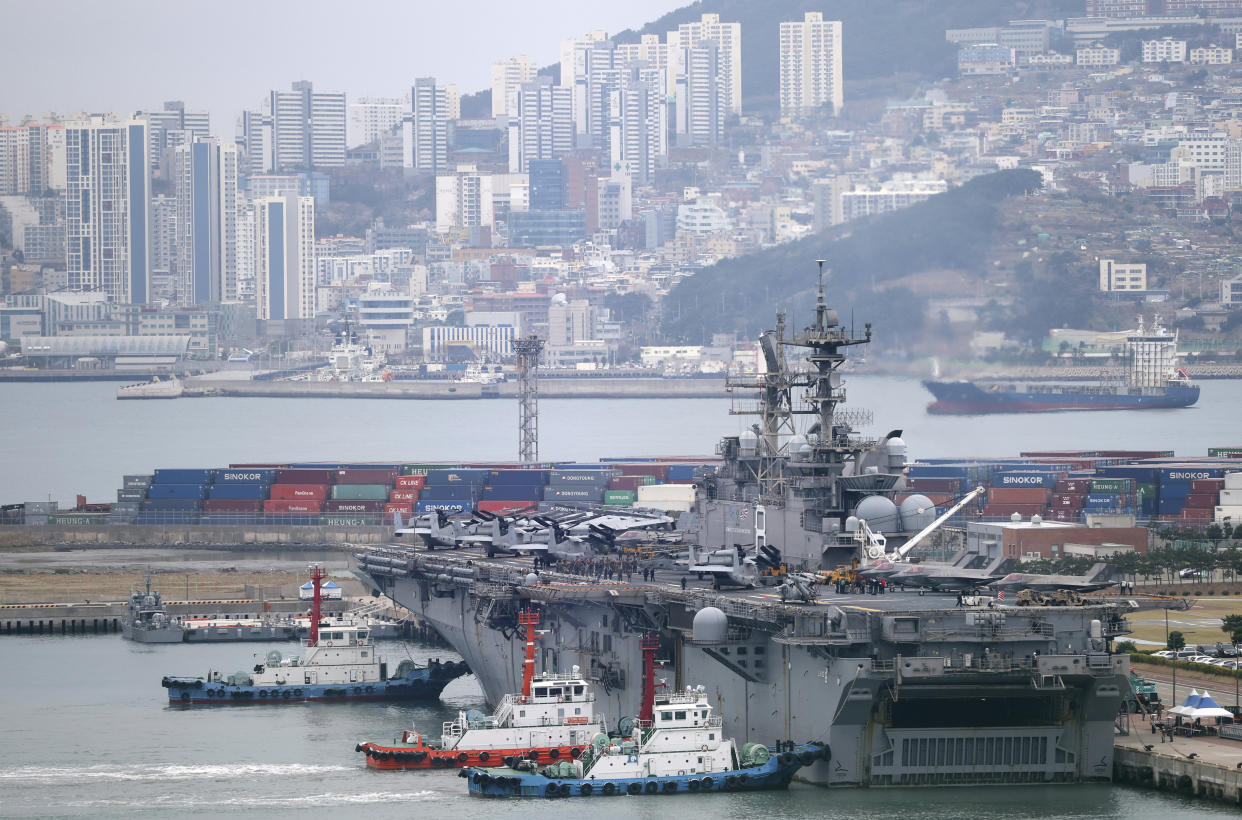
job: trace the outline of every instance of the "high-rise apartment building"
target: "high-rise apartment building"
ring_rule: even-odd
[[[643,34],[639,43],[617,44],[615,48],[621,60],[626,63],[642,61],[648,65],[663,72],[665,78],[667,95],[671,96],[674,92],[670,45],[666,42],[661,42],[658,34]]]
[[[346,95],[342,92],[315,91],[310,81],[293,82],[291,91],[272,90],[267,101],[267,113],[271,115],[272,131],[272,169],[280,172],[344,166],[346,145]]]
[[[0,195],[41,196],[49,186],[49,158],[50,154],[47,137],[47,126],[39,124],[0,127]]]
[[[348,109],[348,147],[353,148],[375,142],[382,136],[399,129],[409,108],[408,104],[399,99],[381,98],[363,98],[349,104]]]
[[[417,78],[411,90],[411,108],[403,122],[403,146],[405,167],[432,173],[438,173],[448,168],[448,121],[460,118],[460,95],[456,85],[438,85],[434,77]]]
[[[254,235],[256,316],[261,320],[313,319],[316,307],[316,272],[314,254],[314,201],[312,197],[290,195],[257,200],[254,204]]]
[[[491,109],[493,117],[511,116],[516,107],[516,96],[522,84],[533,81],[537,75],[537,67],[528,55],[516,55],[503,62],[493,63],[491,67]]]
[[[729,110],[726,78],[721,69],[721,50],[715,42],[705,41],[695,46],[679,48],[675,54],[676,90],[676,132],[677,144],[683,146],[714,146],[724,141],[724,123]]]
[[[649,66],[643,60],[627,64],[621,86],[611,94],[607,161],[612,173],[628,175],[639,185],[648,185],[652,183],[656,169],[663,163],[667,155],[668,110],[664,88],[664,70]]]
[[[235,301],[239,298],[237,258],[238,179],[238,152],[236,147],[209,137],[175,149],[173,166],[177,216],[173,271],[179,302],[185,305],[199,305],[224,301]]]
[[[569,153],[574,148],[574,129],[572,103],[572,89],[552,84],[550,78],[543,77],[522,85],[517,96],[517,111],[510,116],[509,137],[509,170],[514,173],[527,172],[531,160],[556,159]]]
[[[442,232],[483,227],[492,227],[494,218],[493,179],[490,174],[480,174],[474,165],[464,165],[458,167],[454,173],[439,174],[436,178],[436,230]]]
[[[192,142],[196,138],[210,136],[210,121],[208,112],[196,112],[186,111],[184,102],[178,100],[164,102],[162,110],[152,111],[141,111],[135,114],[134,118],[147,123],[149,147],[149,159],[153,171],[159,169],[167,151],[174,149],[178,146]]]
[[[842,52],[842,25],[840,21],[825,21],[821,12],[806,12],[802,22],[781,22],[779,29],[779,100],[782,114],[793,115],[818,110],[827,105],[831,107],[831,113],[836,115],[843,103]]]
[[[269,113],[253,111],[243,111],[238,121],[235,141],[240,153],[240,173],[245,176],[269,173],[274,169],[272,119]]]
[[[151,245],[150,228],[150,174],[147,127],[142,121],[115,122],[98,117],[65,126],[65,176],[67,280],[70,291],[102,291],[117,303],[143,304],[149,301]]]
[[[718,70],[723,91],[724,104],[727,113],[740,115],[742,108],[741,81],[742,72],[741,61],[741,23],[721,23],[718,14],[704,13],[699,21],[681,24],[676,32],[669,32],[670,59],[674,48],[693,48],[705,43],[714,43],[717,47]]]

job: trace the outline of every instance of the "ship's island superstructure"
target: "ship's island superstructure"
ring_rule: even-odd
[[[827,592],[785,604],[773,590],[716,590],[679,584],[684,573],[663,572],[647,583],[591,582],[551,569],[534,576],[526,558],[489,559],[477,550],[429,552],[409,545],[368,548],[357,556],[358,569],[379,589],[432,624],[467,661],[493,705],[518,687],[522,675],[523,639],[518,612],[537,605],[547,632],[536,663],[547,674],[578,666],[595,685],[598,711],[612,716],[637,716],[640,703],[641,638],[646,631],[658,634],[670,688],[703,685],[727,735],[754,743],[813,742],[827,747],[822,759],[798,774],[814,783],[862,785],[1079,782],[1110,779],[1115,721],[1129,671],[1128,656],[1111,652],[1111,640],[1129,629],[1119,610],[1109,604],[1074,607],[963,607],[955,594],[910,592],[863,597]],[[904,487],[905,444],[896,430],[881,440],[865,440],[853,430],[865,417],[839,407],[846,399],[839,372],[846,348],[870,341],[869,325],[861,337],[850,334],[824,300],[822,273],[814,324],[786,339],[783,320],[761,337],[767,373],[732,389],[757,391],[758,404],[736,408],[760,417],[754,428],[721,441],[722,469],[700,481],[696,506],[700,550],[779,548],[783,561],[812,570],[875,559],[858,527],[863,508],[897,510],[890,497]],[[925,522],[884,529],[889,547],[897,547]],[[784,355],[787,348],[804,353],[803,362]]]

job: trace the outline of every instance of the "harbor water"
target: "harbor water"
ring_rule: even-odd
[[[0,720],[6,731],[0,751],[0,817],[304,817],[313,812],[377,820],[423,816],[443,818],[525,817],[540,814],[659,818],[675,812],[684,819],[831,817],[843,820],[902,820],[914,813],[924,820],[1059,818],[1116,818],[1154,820],[1237,816],[1230,808],[1118,786],[978,787],[927,789],[825,789],[796,783],[786,792],[638,798],[622,797],[613,802],[513,801],[471,798],[455,771],[373,771],[353,749],[360,739],[389,741],[412,722],[433,737],[457,709],[485,708],[472,677],[452,682],[436,705],[350,704],[304,704],[170,707],[159,679],[165,674],[204,674],[211,668],[231,672],[260,661],[270,648],[289,654],[292,645],[142,645],[113,636],[80,638],[4,637],[4,664],[0,665]],[[379,650],[387,659],[449,657],[449,653],[412,644],[382,643]]]
[[[364,399],[277,399],[241,398],[117,401],[114,383],[5,384],[0,390],[0,451],[6,455],[0,471],[0,504],[51,499],[69,503],[80,492],[91,501],[113,501],[122,474],[147,473],[157,467],[219,467],[231,462],[332,461],[497,461],[517,458],[517,406],[512,400],[457,401]],[[1057,413],[971,417],[937,416],[925,412],[931,397],[916,380],[853,375],[845,380],[850,407],[871,410],[875,419],[860,432],[878,438],[895,429],[902,429],[912,457],[1013,456],[1023,449],[1174,449],[1180,455],[1204,455],[1209,446],[1242,444],[1236,409],[1242,405],[1242,380],[1205,381],[1199,403],[1188,409]],[[737,434],[757,417],[729,414],[729,399],[565,399],[540,402],[540,456],[546,460],[592,460],[612,456],[711,455],[721,435]]]

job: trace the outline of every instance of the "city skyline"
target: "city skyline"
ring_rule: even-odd
[[[56,2],[6,8],[10,31],[55,31],[59,45],[56,61],[48,61],[45,38],[14,39],[0,54],[0,70],[8,77],[31,77],[33,65],[40,65],[38,82],[9,83],[0,110],[16,124],[26,115],[117,112],[122,115],[157,107],[163,100],[182,99],[190,109],[210,112],[213,135],[231,139],[239,113],[256,107],[270,89],[288,87],[291,81],[310,80],[320,89],[344,92],[348,98],[401,96],[419,76],[435,76],[442,83],[456,83],[465,95],[491,88],[491,64],[519,53],[529,54],[538,67],[558,62],[560,42],[597,28],[614,32],[641,26],[685,4],[674,0],[639,0],[623,7],[544,0],[520,6],[475,0],[423,9],[380,0],[353,4],[348,15],[336,15],[337,7],[320,0],[297,4],[284,0],[255,5],[228,0],[213,4],[211,16],[198,15],[186,7],[143,0],[118,0],[106,6]],[[176,34],[189,28],[197,34],[192,40]],[[444,30],[462,32],[460,37],[443,37]],[[402,18],[409,20],[409,28],[392,23]],[[226,37],[233,47],[219,48]]]

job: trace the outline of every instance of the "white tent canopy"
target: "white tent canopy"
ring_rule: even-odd
[[[1227,717],[1232,718],[1233,714],[1214,701],[1208,693],[1204,692],[1200,697],[1197,705],[1186,713],[1186,717],[1197,718]]]

